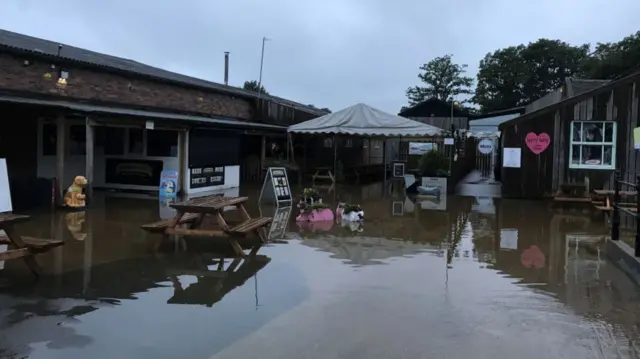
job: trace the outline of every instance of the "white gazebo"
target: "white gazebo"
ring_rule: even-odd
[[[418,138],[433,137],[440,137],[444,135],[445,131],[439,128],[385,112],[365,104],[359,103],[348,108],[288,127],[288,150],[292,151],[291,136],[296,133],[301,134],[333,135],[334,158],[333,165],[334,174],[336,173],[337,163],[337,149],[335,137],[340,136],[357,136],[371,138],[397,138],[414,137]],[[383,146],[383,163],[386,169],[386,151]]]

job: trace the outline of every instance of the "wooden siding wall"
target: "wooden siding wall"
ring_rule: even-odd
[[[550,195],[552,191],[552,183],[554,168],[554,149],[556,145],[554,139],[554,113],[548,113],[538,118],[523,122],[505,129],[502,134],[502,148],[521,148],[521,168],[502,168],[502,193],[504,197],[521,198],[540,198]],[[526,146],[525,138],[530,131],[537,134],[546,133],[551,136],[551,142],[548,148],[537,156]]]
[[[453,117],[455,118],[447,117],[410,117],[410,119],[426,124],[440,128],[446,130],[451,130],[451,125],[453,124],[456,130],[459,129],[468,129],[468,117]]]
[[[522,152],[521,168],[502,168],[503,196],[515,198],[542,198],[554,196],[564,183],[583,183],[588,178],[590,190],[603,188],[612,189],[613,170],[570,169],[569,151],[572,121],[613,121],[617,122],[616,145],[616,168],[620,170],[623,178],[631,182],[635,182],[635,177],[640,174],[640,157],[634,148],[633,139],[633,129],[639,125],[640,80],[633,83],[621,85],[611,91],[594,96],[579,103],[559,108],[554,112],[545,114],[505,128],[502,135],[502,147],[520,147]],[[551,136],[551,144],[545,151],[536,156],[526,145],[525,138],[530,131],[538,134],[545,132]]]

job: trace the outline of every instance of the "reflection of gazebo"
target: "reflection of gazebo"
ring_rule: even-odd
[[[396,240],[374,237],[362,237],[358,236],[348,237],[326,236],[321,238],[306,239],[302,241],[303,245],[316,248],[322,251],[333,253],[332,257],[337,259],[344,260],[353,265],[366,265],[379,264],[384,260],[394,257],[402,257],[414,255],[427,252],[436,252],[441,247],[432,245],[401,240]]]
[[[353,144],[352,138],[356,136],[361,138],[378,139],[389,139],[409,137],[420,138],[427,138],[440,137],[445,133],[442,129],[402,117],[387,113],[364,104],[360,103],[337,112],[325,115],[299,124],[293,125],[288,128],[289,150],[293,148],[291,134],[319,135],[327,136],[333,149],[333,166],[326,167],[327,177],[334,181],[338,171],[338,147],[337,140],[341,138],[348,138],[352,146],[345,142],[344,147],[351,147],[348,151],[354,151],[359,148]],[[358,159],[362,160],[363,154],[357,154],[353,157],[350,152],[350,156],[341,156],[341,161],[356,161],[350,164],[354,166],[370,165],[370,163],[357,163]],[[382,141],[382,162],[375,165],[387,165],[386,143]],[[369,155],[372,150],[368,147]],[[317,176],[321,178],[326,176]]]

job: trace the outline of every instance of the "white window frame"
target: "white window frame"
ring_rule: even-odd
[[[570,124],[571,128],[570,132],[569,151],[569,169],[582,169],[605,170],[614,170],[616,167],[616,147],[617,127],[617,123],[613,121],[571,121]],[[602,164],[573,164],[573,149],[576,145],[580,146],[580,151],[582,151],[583,146],[589,146],[600,145],[603,147],[602,156],[604,156],[605,151],[605,147],[609,147],[612,149],[611,154],[611,164],[604,165]],[[581,133],[584,124],[600,124],[604,128],[605,124],[612,124],[612,129],[613,133],[611,142],[605,141],[604,140],[606,136],[603,130],[603,141],[599,142],[581,141],[574,141],[574,128],[576,123],[581,123]],[[580,158],[583,158],[580,153]]]

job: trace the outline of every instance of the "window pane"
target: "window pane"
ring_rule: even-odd
[[[580,122],[574,122],[572,123],[573,129],[573,139],[571,139],[575,142],[579,142],[582,141],[582,123]]]
[[[69,151],[71,155],[84,155],[86,152],[86,129],[85,125],[72,125],[69,129],[70,142],[69,143]]]
[[[605,130],[605,132],[604,141],[612,143],[613,141],[613,135],[614,127],[613,123],[609,122],[606,122],[604,126]]]
[[[133,129],[129,129],[128,153],[132,154],[136,154],[141,155],[143,154],[143,129]]]
[[[43,156],[55,156],[57,147],[57,128],[56,124],[50,123],[44,123],[42,130],[42,151]]]
[[[583,131],[582,133],[584,142],[603,142],[602,126],[602,122],[597,123],[583,123]]]
[[[125,128],[107,127],[103,127],[105,140],[104,145],[104,155],[124,155],[125,132]]]
[[[584,145],[582,147],[581,164],[588,165],[603,165],[603,146],[599,145]]]
[[[581,159],[580,152],[580,147],[582,146],[577,145],[573,145],[572,148],[571,160],[571,164],[579,165],[581,162],[580,157]]]
[[[603,146],[603,165],[612,165],[613,151],[613,146]]]
[[[177,132],[168,130],[149,130],[147,133],[147,156],[168,157],[177,157],[178,140],[178,136]]]

